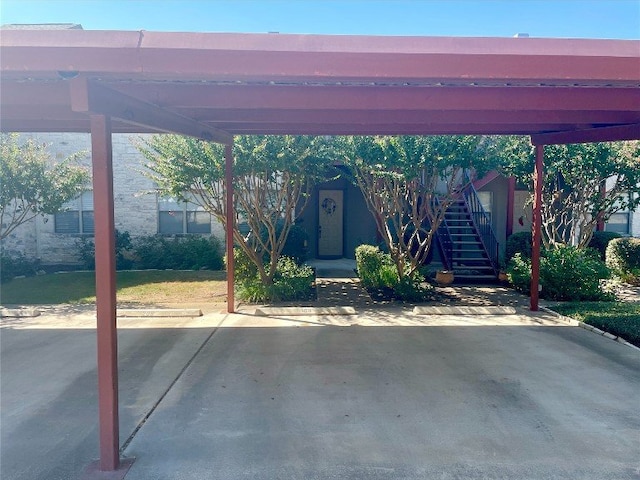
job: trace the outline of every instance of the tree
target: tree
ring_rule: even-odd
[[[543,241],[546,247],[561,245],[587,246],[592,238],[594,229],[600,219],[606,222],[614,213],[624,210],[634,210],[640,203],[640,141],[560,145],[545,146],[545,165],[542,195],[542,221]],[[534,160],[533,152],[525,137],[506,137],[500,141],[500,150],[505,160],[505,171],[516,176],[521,181],[531,185]]]
[[[246,237],[239,229],[237,219],[232,226],[226,224],[226,197],[224,150],[222,145],[174,135],[156,135],[138,147],[148,161],[147,166],[160,194],[193,201],[209,212],[226,228],[232,228],[234,240],[257,268],[261,281],[266,285],[272,285],[278,261],[291,227],[305,208],[315,181],[326,174],[333,158],[330,140],[323,137],[295,136],[236,136],[233,150],[234,158],[234,212],[247,222],[250,232]]]
[[[400,281],[407,276],[412,277],[424,262],[429,254],[434,236],[444,217],[446,211],[473,177],[472,172],[481,175],[490,168],[490,155],[481,136],[400,136],[396,137],[351,137],[346,162],[350,168],[355,182],[359,187],[374,218],[378,229],[396,266]]]
[[[17,134],[1,134],[0,139],[0,240],[4,239],[18,227],[39,215],[51,214],[60,210],[65,203],[75,198],[85,190],[90,177],[88,169],[76,164],[77,160],[85,153],[79,152],[58,163],[53,162],[45,146],[30,139],[21,144]]]

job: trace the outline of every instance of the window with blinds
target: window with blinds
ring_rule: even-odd
[[[94,216],[93,195],[92,191],[82,192],[80,196],[71,201],[66,203],[61,210],[54,215],[54,229],[55,233],[66,234],[94,234]]]

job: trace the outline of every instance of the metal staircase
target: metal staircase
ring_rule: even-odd
[[[458,199],[447,209],[444,219],[437,232],[443,264],[446,269],[454,271],[455,283],[478,283],[495,281],[499,272],[498,255],[498,244],[488,216],[484,211],[473,186],[471,185],[463,191]]]

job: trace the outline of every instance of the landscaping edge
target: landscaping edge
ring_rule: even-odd
[[[572,326],[578,326],[582,328],[627,346],[640,352],[640,348],[632,344],[623,338],[604,331],[598,328],[578,320],[561,314],[547,307],[540,306],[540,309],[557,317],[559,320]]]

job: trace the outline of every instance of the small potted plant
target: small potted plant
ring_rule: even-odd
[[[501,256],[499,262],[499,269],[498,280],[503,283],[507,283],[508,282],[508,278],[505,260],[503,256]]]
[[[450,270],[438,270],[436,273],[435,280],[439,285],[443,286],[452,284],[454,280],[454,272]]]

